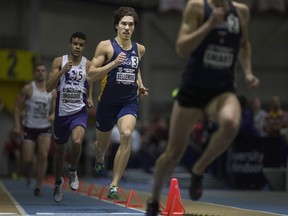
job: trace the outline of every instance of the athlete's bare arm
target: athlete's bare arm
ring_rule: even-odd
[[[21,119],[22,109],[24,104],[27,99],[31,97],[33,89],[31,83],[25,85],[22,89],[16,100],[14,107],[14,126],[13,130],[17,135],[21,135],[21,125],[22,127]]]
[[[144,97],[148,96],[148,91],[149,89],[144,86],[143,82],[140,68],[139,67],[138,74],[138,81],[139,91],[140,97]],[[145,52],[145,47],[142,45],[137,43],[139,55],[140,59],[144,56]]]
[[[49,122],[52,122],[50,123],[54,122],[55,117],[55,113],[56,101],[57,93],[55,89],[51,91],[52,98],[50,107],[50,111],[49,118],[48,117]]]
[[[90,108],[94,107],[93,98],[93,87],[94,87],[93,85],[94,83],[90,81],[88,81],[89,86],[88,87],[88,93],[87,104],[88,108]],[[91,63],[91,61],[87,60],[86,67],[86,71],[88,71],[90,67]]]
[[[52,70],[49,75],[49,77],[47,82],[46,87],[47,92],[51,92],[54,88],[55,89],[63,73],[70,71],[70,70],[72,67],[72,61],[70,60],[67,62],[63,68],[61,68],[62,64],[62,57],[58,57],[54,59],[52,65]]]
[[[125,61],[126,56],[124,53],[120,53],[115,60],[104,66],[103,66],[105,62],[109,61],[112,58],[113,54],[113,48],[109,39],[104,41],[101,41],[97,46],[95,52],[95,54],[91,62],[91,65],[88,71],[88,81],[94,82],[95,81],[100,80],[107,75],[107,73],[120,64]]]
[[[199,45],[215,26],[224,21],[224,9],[218,7],[213,9],[209,19],[203,24],[204,12],[204,0],[189,0],[187,3],[183,13],[182,20],[180,27],[176,44],[176,50],[179,56],[186,57],[190,55]]]
[[[238,9],[239,15],[241,21],[242,29],[242,37],[239,57],[243,67],[243,71],[245,75],[246,80],[249,86],[253,88],[257,87],[259,84],[259,79],[253,75],[251,59],[252,53],[251,44],[250,44],[248,28],[249,24],[250,17],[250,13],[249,8],[245,4],[237,3],[233,2],[235,7]]]

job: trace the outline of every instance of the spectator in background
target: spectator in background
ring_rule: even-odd
[[[152,173],[152,170],[151,170],[160,154],[163,152],[166,146],[167,141],[168,137],[168,125],[167,121],[163,118],[158,116],[156,116],[152,121],[148,129],[142,136],[142,143],[141,154],[143,159],[142,160],[142,164],[144,171],[148,173]]]
[[[273,143],[273,147],[269,148],[269,154],[274,156],[273,157],[273,158],[269,164],[269,166],[273,167],[274,166],[278,167],[281,166],[286,166],[287,156],[287,148],[286,141],[284,137],[281,132],[282,130],[283,129],[288,127],[287,118],[287,114],[282,108],[281,101],[279,97],[277,96],[273,96],[271,102],[270,108],[267,115],[264,126],[264,129],[267,134],[268,139],[269,137],[269,142]]]
[[[253,112],[249,105],[247,98],[243,95],[239,95],[238,98],[239,101],[241,106],[241,121],[240,126],[237,137],[248,138],[258,137],[259,135],[258,130],[254,127],[254,123]]]
[[[279,137],[280,135],[280,130],[287,127],[288,126],[287,121],[287,113],[285,113],[281,106],[281,101],[279,97],[277,96],[273,96],[271,102],[270,110],[268,112],[267,116],[265,120],[264,126],[264,130],[270,138],[271,137]]]
[[[264,130],[265,118],[266,120],[267,112],[263,109],[262,108],[262,104],[260,98],[256,97],[254,98],[253,98],[251,106],[252,106],[253,116],[254,126],[256,130],[257,130],[260,137],[266,137],[267,135],[265,131]]]

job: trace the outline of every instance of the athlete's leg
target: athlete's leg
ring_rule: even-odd
[[[21,149],[23,164],[23,175],[26,177],[28,186],[30,185],[31,178],[33,170],[34,151],[35,149],[36,143],[33,141],[28,139],[24,139],[22,145]]]
[[[205,169],[220,155],[227,149],[237,135],[240,123],[241,117],[241,108],[237,98],[235,94],[231,93],[225,93],[218,96],[211,101],[208,105],[207,110],[207,114],[216,120],[219,126],[218,130],[214,133],[209,142],[206,149],[201,156],[194,165],[191,171],[199,176],[200,176],[204,173]]]
[[[59,144],[55,143],[55,147],[54,160],[55,178],[56,181],[60,180],[62,175],[64,163],[64,157],[66,145],[64,144]]]
[[[169,134],[169,139],[165,150],[157,160],[155,168],[154,177],[154,182],[152,196],[152,200],[159,201],[160,197],[161,190],[163,186],[167,180],[172,174],[175,167],[181,158],[188,144],[190,134],[196,121],[201,117],[202,113],[201,109],[189,108],[181,107],[176,100],[174,104],[172,112],[170,121]]]
[[[110,186],[117,185],[121,179],[123,175],[129,159],[131,151],[131,146],[132,132],[135,127],[136,123],[136,119],[134,115],[129,114],[122,117],[118,120],[117,125],[119,129],[120,137],[120,145],[116,153],[114,161],[113,175],[113,179]]]
[[[37,177],[37,181],[35,187],[40,189],[43,181],[45,177],[47,169],[47,165],[48,155],[51,143],[51,136],[46,134],[42,135],[40,134],[38,137],[37,141],[38,153],[38,158]]]
[[[95,149],[96,159],[98,163],[104,164],[105,156],[105,154],[109,147],[111,134],[112,130],[111,130],[107,132],[103,132],[97,129],[96,130],[96,136]]]
[[[82,143],[84,138],[85,132],[85,128],[84,128],[81,126],[77,126],[72,130],[71,134],[72,150],[71,164],[71,168],[76,170],[78,162],[80,158],[82,151]]]

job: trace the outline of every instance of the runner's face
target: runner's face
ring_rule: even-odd
[[[119,23],[116,27],[118,34],[119,37],[125,40],[130,40],[134,31],[135,28],[134,23],[134,18],[131,16],[124,16],[119,22]]]
[[[85,46],[85,40],[78,38],[72,38],[72,40],[69,46],[70,48],[70,49],[72,56],[77,56],[75,57],[81,56]]]
[[[37,81],[42,81],[46,79],[47,73],[46,67],[43,65],[41,65],[37,67],[35,73],[35,77]]]

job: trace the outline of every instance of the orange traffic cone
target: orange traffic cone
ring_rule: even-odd
[[[168,194],[168,198],[165,210],[161,212],[161,214],[171,216],[184,214],[185,211],[183,207],[180,191],[179,187],[178,180],[177,178],[172,178],[171,183],[170,181],[170,186]]]
[[[88,189],[87,195],[90,196],[94,196],[98,197],[100,195],[100,191],[99,193],[98,189],[95,184],[92,183],[92,185],[91,183]]]
[[[104,185],[102,188],[98,198],[100,200],[109,200],[107,197],[108,191],[107,187]]]
[[[126,207],[129,208],[129,207],[132,208],[130,207],[137,208],[142,208],[143,206],[140,200],[136,194],[134,190],[130,190],[130,192],[127,200]],[[137,204],[132,204],[133,200],[132,201],[133,197],[137,202]]]

